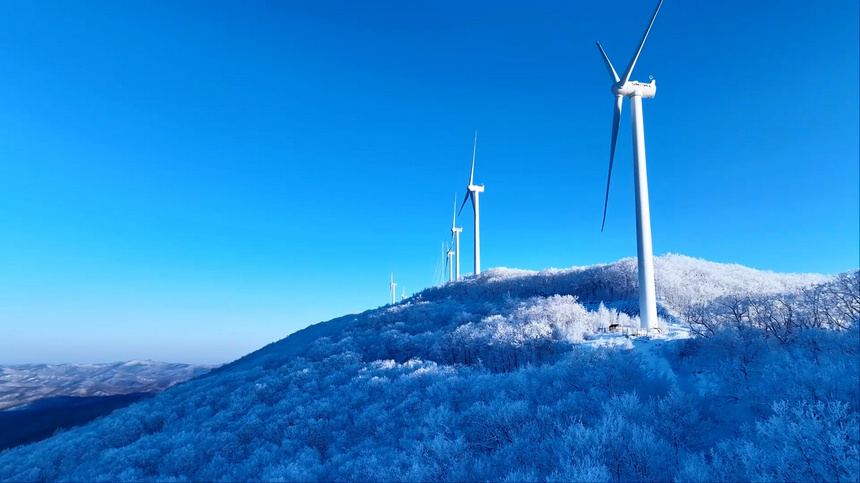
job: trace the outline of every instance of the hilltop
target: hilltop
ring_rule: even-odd
[[[607,332],[610,326],[637,327],[635,259],[603,265],[536,272],[500,268],[420,292],[406,301],[313,325],[220,368],[93,422],[38,443],[0,452],[0,479],[12,481],[55,480],[261,481],[401,480],[614,481],[641,480],[856,480],[860,474],[858,425],[860,341],[860,277],[856,271],[835,276],[778,274],[672,255],[654,259],[662,336],[629,339]]]

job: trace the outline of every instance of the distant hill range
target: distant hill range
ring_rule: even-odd
[[[94,419],[108,414],[192,378],[206,373],[216,366],[208,366],[148,361],[130,361],[104,364],[35,364],[0,366],[0,426],[4,429],[0,434],[0,451],[9,448],[38,441],[50,436],[57,431],[85,424]]]
[[[63,396],[84,397],[125,395],[135,393],[146,393],[159,392],[176,384],[205,373],[216,366],[208,366],[148,361],[130,361],[104,364],[33,364],[0,366],[0,410],[19,408],[43,399]]]

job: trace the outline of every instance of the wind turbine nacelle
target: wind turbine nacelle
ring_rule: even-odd
[[[638,96],[642,98],[651,98],[655,97],[656,91],[656,83],[653,79],[650,83],[643,83],[636,81],[630,81],[620,86],[616,85],[612,87],[613,94],[628,97]]]

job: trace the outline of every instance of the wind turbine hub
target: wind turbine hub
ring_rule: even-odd
[[[644,83],[637,81],[629,81],[623,84],[619,83],[614,84],[611,89],[613,94],[616,96],[631,97],[638,96],[642,98],[651,98],[655,97],[656,91],[656,81],[652,79],[650,83]]]
[[[481,186],[475,185],[470,185],[467,187],[468,191],[475,192],[484,192],[484,187],[482,184]]]

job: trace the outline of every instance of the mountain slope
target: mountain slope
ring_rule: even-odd
[[[35,444],[0,452],[0,478],[12,481],[53,480],[210,480],[214,481],[447,480],[663,481],[670,480],[856,480],[860,470],[858,426],[858,320],[846,324],[847,330],[807,329],[782,342],[753,327],[719,330],[712,337],[670,341],[645,339],[617,347],[599,347],[601,329],[612,324],[637,325],[629,300],[635,292],[635,263],[624,259],[613,264],[536,273],[501,269],[423,291],[405,302],[314,325],[225,366],[92,423]],[[686,307],[738,293],[781,298],[829,279],[823,276],[774,274],[671,255],[656,259],[658,294],[669,328]],[[785,456],[812,449],[818,454],[808,466],[785,463]],[[797,428],[794,434],[813,435],[807,448],[798,448],[790,434],[780,434],[777,428]],[[744,467],[743,452],[756,452],[757,465]]]

